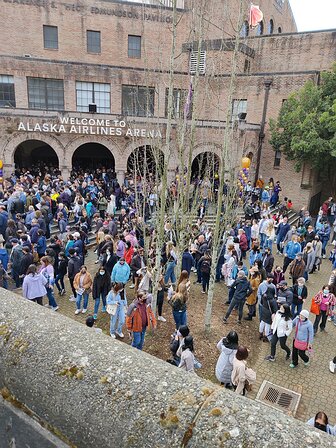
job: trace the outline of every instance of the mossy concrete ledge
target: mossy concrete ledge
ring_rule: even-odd
[[[100,334],[62,315],[29,302],[10,292],[0,289],[0,386],[51,426],[57,434],[61,434],[75,446],[84,448],[117,447],[151,448],[155,447],[245,447],[287,447],[295,448],[310,447],[336,447],[336,440],[316,430],[277,411],[223,389],[194,375],[188,374],[154,357],[136,350],[125,344]]]

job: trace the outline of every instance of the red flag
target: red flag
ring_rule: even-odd
[[[260,11],[259,6],[254,5],[251,3],[249,18],[249,26],[252,28],[256,27],[263,19],[263,14],[261,10]]]

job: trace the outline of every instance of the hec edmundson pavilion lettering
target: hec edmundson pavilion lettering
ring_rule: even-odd
[[[157,129],[150,130],[143,128],[131,127],[127,126],[126,122],[122,120],[97,119],[91,118],[60,117],[59,123],[46,122],[40,123],[23,122],[21,121],[18,126],[18,131],[63,134],[82,134],[91,135],[114,136],[134,137],[153,138],[162,138],[161,130]]]
[[[22,6],[32,6],[49,9],[50,8],[57,9],[62,7],[67,12],[88,12],[95,15],[115,16],[121,18],[137,19],[154,22],[167,23],[173,23],[173,19],[172,16],[164,15],[160,13],[155,13],[139,12],[134,8],[130,9],[109,8],[94,6],[87,6],[78,2],[76,3],[62,3],[55,0],[3,0],[4,3]]]

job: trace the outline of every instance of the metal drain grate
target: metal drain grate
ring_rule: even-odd
[[[301,397],[301,394],[284,388],[280,386],[274,384],[268,381],[264,380],[259,390],[257,395],[256,400],[280,410],[288,414],[295,416]]]

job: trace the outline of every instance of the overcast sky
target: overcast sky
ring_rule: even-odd
[[[336,0],[289,0],[296,22],[299,31],[307,31],[327,29],[336,29]]]

